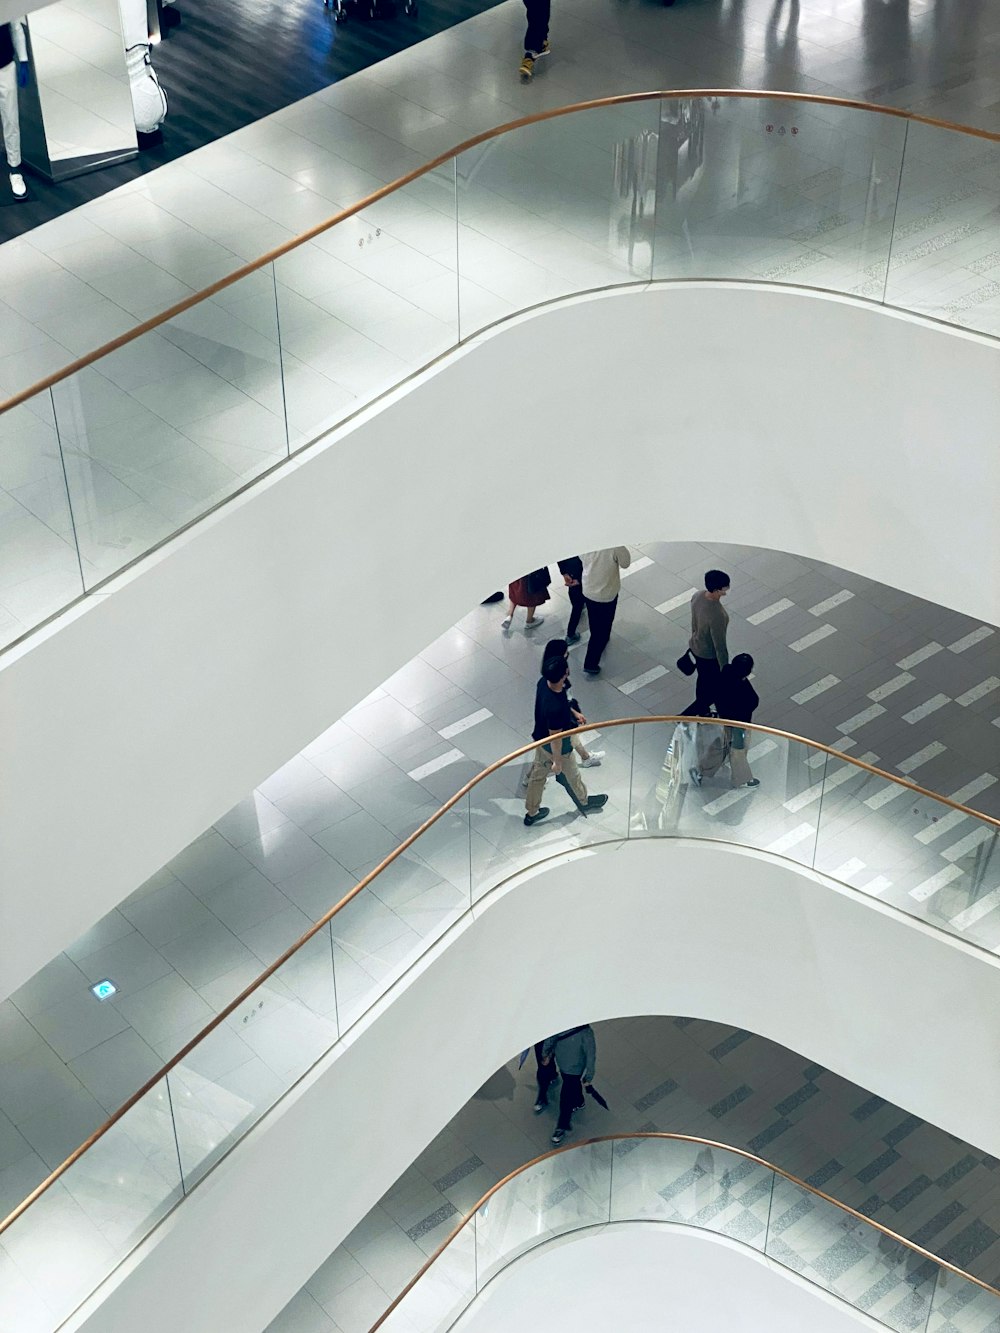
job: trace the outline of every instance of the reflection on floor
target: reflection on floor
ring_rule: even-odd
[[[514,139],[463,154],[458,181],[445,167],[251,278],[0,420],[0,644],[10,641],[234,491],[463,337],[514,309],[571,291],[622,281],[716,275],[827,286],[881,299],[994,334],[1000,333],[997,144],[889,119],[876,125],[843,108],[788,109],[776,104],[726,102],[704,110],[696,166],[686,141],[683,187],[658,220],[654,272],[649,200],[630,210],[614,168],[622,149],[647,147],[658,126],[654,103],[534,126]],[[511,0],[5,245],[0,327],[0,396],[16,392],[474,134],[536,110],[627,90],[737,84],[874,96],[998,128],[994,83],[982,65],[1000,26],[1000,11],[983,0],[810,4],[794,22],[777,0],[688,1],[667,15],[658,4],[583,0],[555,19],[552,66],[527,89],[517,83],[514,67],[524,28],[520,0]],[[909,167],[898,180],[904,131]]]
[[[334,725],[0,1006],[0,1214],[6,1213],[376,863],[482,767],[526,741],[542,641],[565,630],[566,601],[560,593],[538,631],[501,631],[502,606],[480,607]],[[174,1109],[182,1111],[181,1164],[189,1184],[467,907],[471,898],[537,857],[596,840],[674,831],[741,842],[816,864],[862,891],[989,948],[1000,948],[1000,867],[974,822],[830,761],[817,840],[824,761],[766,738],[750,754],[763,785],[753,792],[709,785],[662,799],[663,758],[673,727],[647,728],[609,728],[590,743],[608,752],[602,767],[584,772],[590,787],[612,795],[601,819],[577,820],[560,791],[551,794],[552,817],[530,833],[522,827],[521,765],[484,782],[471,809],[475,885],[469,886],[469,816],[461,809],[337,918],[332,941],[321,935],[296,966],[268,985],[263,1017],[252,1001],[173,1077]],[[575,690],[592,718],[674,713],[691,700],[691,684],[672,667],[686,641],[687,599],[706,568],[720,565],[732,576],[730,646],[756,655],[761,720],[821,740],[992,813],[1000,812],[996,737],[1000,714],[998,637],[992,628],[847,573],[783,554],[732,546],[656,543],[635,550],[600,679],[591,682],[580,672],[582,647],[572,651]],[[155,1116],[128,1141],[140,1179],[173,1133]],[[144,1186],[128,1193],[129,1226],[141,1227],[151,1206]],[[87,987],[108,977],[119,989],[99,1004]],[[159,1182],[161,1193],[178,1173],[169,1153]]]
[[[754,1152],[936,1254],[996,1285],[1000,1274],[1000,1162],[799,1055],[746,1031],[690,1018],[645,1017],[597,1024],[598,1060],[595,1082],[611,1105],[607,1113],[591,1103],[578,1115],[571,1141],[596,1134],[656,1130],[695,1134]],[[516,1056],[482,1087],[269,1326],[266,1333],[364,1333],[459,1220],[492,1185],[520,1164],[548,1150],[554,1115],[534,1116],[534,1061],[531,1055],[520,1071]]]

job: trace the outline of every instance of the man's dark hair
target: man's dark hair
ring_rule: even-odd
[[[705,589],[709,592],[714,592],[729,587],[731,582],[730,577],[726,572],[716,569],[710,569],[705,574]]]
[[[567,663],[564,657],[548,659],[543,665],[542,674],[547,683],[554,684],[563,679],[567,672]]]

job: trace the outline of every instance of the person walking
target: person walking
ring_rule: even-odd
[[[524,42],[524,53],[519,68],[519,74],[522,82],[529,82],[533,76],[535,63],[540,58],[551,54],[548,38],[550,18],[551,0],[523,0],[526,11],[527,24]]]
[[[720,672],[729,661],[727,641],[728,614],[720,601],[730,591],[730,577],[723,570],[711,569],[706,572],[704,590],[695,593],[691,600],[691,634],[688,650],[694,658],[697,672],[696,699],[683,711],[682,716],[708,716],[716,697]]]
[[[534,1043],[534,1052],[536,1060],[536,1078],[537,1090],[536,1101],[533,1108],[535,1114],[541,1114],[548,1106],[548,1097],[553,1084],[559,1081],[560,1074],[556,1060],[551,1057],[547,1059],[543,1058],[543,1042]]]
[[[586,788],[579,774],[570,738],[565,737],[556,745],[545,743],[547,738],[572,728],[578,724],[565,693],[567,674],[565,659],[551,659],[546,665],[536,688],[534,739],[543,743],[538,746],[530,773],[525,801],[526,811],[523,822],[529,827],[547,817],[550,809],[541,805],[541,797],[549,773],[562,778],[580,812],[587,814],[601,809],[609,801],[606,794],[588,796]]]
[[[750,683],[755,661],[749,653],[740,653],[721,670],[716,697],[716,706],[719,716],[727,722],[750,722],[759,702],[757,692]],[[747,756],[748,736],[745,727],[725,726],[722,745],[713,759],[701,762],[691,775],[697,786],[701,784],[703,777],[712,775],[728,758],[730,766],[732,788],[760,786],[759,780],[751,772]]]
[[[558,567],[567,587],[571,608],[571,613],[567,627],[566,640],[568,646],[580,642],[579,625],[586,606],[582,587],[583,567],[581,558],[577,555],[558,562]]]
[[[517,607],[525,607],[527,612],[525,629],[533,629],[544,622],[545,617],[536,615],[535,610],[550,599],[548,589],[551,579],[547,568],[541,568],[512,582],[507,589],[510,605],[508,613],[502,622],[502,626],[505,630],[511,628]]]
[[[551,639],[543,648],[542,668],[543,676],[546,663],[555,660],[563,660],[567,674],[564,689],[577,726],[584,725],[587,721],[577,700],[570,696],[572,685],[569,675],[568,648],[568,640],[560,639]],[[577,755],[582,768],[591,768],[600,766],[606,751],[588,751],[581,738],[578,734],[570,738],[573,748]]]
[[[591,1026],[587,1024],[569,1029],[545,1039],[542,1048],[542,1064],[555,1059],[562,1078],[557,1125],[551,1137],[552,1144],[560,1144],[571,1129],[573,1113],[584,1106],[584,1089],[592,1083],[596,1069],[596,1038]]]
[[[621,570],[631,565],[631,556],[627,546],[590,551],[582,557],[583,574],[582,587],[589,619],[590,635],[584,662],[584,673],[593,676],[599,675],[601,658],[609,641],[616,612],[621,582]]]

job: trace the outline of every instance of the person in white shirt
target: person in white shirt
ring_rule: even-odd
[[[582,556],[583,571],[582,586],[588,614],[590,635],[583,668],[585,673],[592,676],[599,675],[601,658],[609,641],[617,607],[621,581],[620,571],[631,565],[631,554],[626,546],[588,552]]]

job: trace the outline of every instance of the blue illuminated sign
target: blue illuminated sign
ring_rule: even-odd
[[[103,1001],[111,997],[117,992],[117,988],[111,980],[107,979],[103,979],[90,987],[90,990],[97,1000]]]

